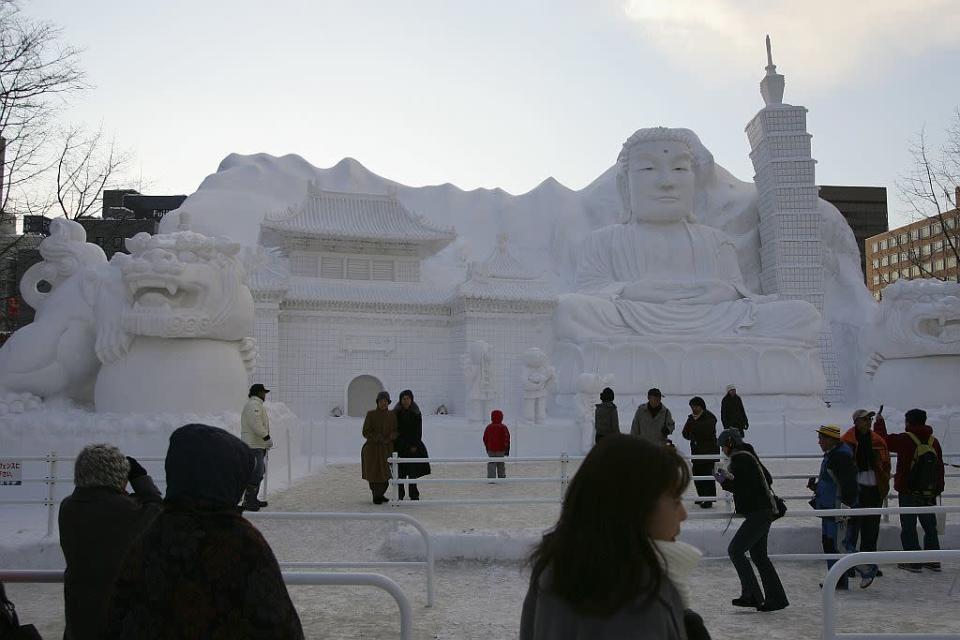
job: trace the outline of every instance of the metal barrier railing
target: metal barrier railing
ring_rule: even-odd
[[[917,639],[932,640],[960,640],[960,634],[884,634],[872,630],[868,633],[841,633],[837,631],[837,614],[835,594],[838,581],[850,568],[857,565],[930,562],[960,560],[960,550],[938,550],[934,551],[890,551],[853,553],[840,558],[828,572],[824,580],[822,589],[823,625],[822,640],[836,640],[840,638],[851,640],[876,640],[880,638],[887,640]]]
[[[411,606],[401,587],[397,583],[383,575],[366,573],[323,573],[283,571],[282,576],[285,584],[293,586],[371,586],[384,590],[392,596],[398,605],[400,616],[400,640],[411,640],[413,615]],[[0,570],[0,582],[17,583],[62,583],[64,575],[63,570]]]
[[[47,509],[47,528],[46,533],[48,537],[53,535],[56,521],[56,507],[60,501],[56,497],[56,484],[73,484],[74,478],[61,477],[57,476],[60,463],[75,461],[76,456],[59,456],[54,450],[44,456],[16,456],[16,460],[24,463],[42,462],[47,464],[47,475],[39,478],[24,477],[19,481],[24,484],[45,484],[47,488],[45,497],[41,499],[34,498],[14,499],[0,498],[0,508],[4,505],[41,505]],[[286,444],[285,451],[287,466],[287,487],[292,486],[293,476],[292,453],[289,429],[285,429],[286,437]],[[137,461],[149,463],[164,462],[166,457],[160,456],[136,456]],[[262,492],[264,496],[268,493],[269,481],[269,463],[264,474],[262,486]],[[162,474],[151,475],[159,487],[164,484]]]
[[[432,607],[434,603],[434,585],[435,557],[429,534],[424,526],[416,519],[408,515],[394,512],[388,513],[373,513],[351,512],[340,513],[308,512],[278,512],[260,511],[258,512],[245,512],[245,517],[251,520],[305,520],[310,521],[329,520],[384,521],[402,522],[412,526],[418,531],[424,543],[425,553],[425,561],[377,561],[355,562],[280,562],[281,568],[301,569],[312,568],[321,568],[326,569],[341,568],[405,567],[420,566],[424,567],[426,580],[427,607]]]
[[[406,503],[411,506],[444,505],[529,504],[553,504],[561,502],[571,478],[568,463],[583,460],[586,456],[573,456],[563,453],[557,456],[490,457],[447,457],[401,458],[394,453],[388,460],[391,467],[392,476],[388,482],[394,489],[394,499],[390,502],[396,507]],[[401,485],[418,484],[518,484],[557,483],[561,491],[556,498],[537,497],[425,499],[404,503],[398,498]],[[558,476],[517,477],[513,478],[489,478],[480,476],[465,478],[429,478],[399,479],[399,464],[423,462],[434,464],[488,464],[492,462],[502,462],[512,464],[531,462],[554,462],[559,464]],[[762,460],[817,460],[823,458],[823,453],[787,455],[764,456]],[[689,497],[684,502],[714,502],[733,503],[732,496],[715,496],[711,497]],[[805,480],[816,473],[784,473],[771,475],[776,480]],[[719,454],[692,455],[686,460],[719,460]],[[812,494],[779,496],[785,500],[809,500]],[[714,481],[713,476],[691,476],[693,481]],[[960,498],[960,493],[949,493],[939,496],[943,498]],[[960,473],[945,473],[945,478],[960,478]],[[945,453],[944,458],[960,455],[956,453]],[[899,499],[896,495],[887,499]]]

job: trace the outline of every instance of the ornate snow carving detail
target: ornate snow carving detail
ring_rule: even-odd
[[[257,355],[252,337],[253,301],[245,280],[250,256],[241,257],[239,244],[188,231],[189,216],[182,214],[180,231],[154,236],[139,234],[126,242],[133,255],[117,254],[109,264],[100,248],[87,242],[84,228],[74,221],[57,219],[51,223],[51,235],[39,245],[44,261],[28,270],[21,283],[26,298],[37,311],[35,322],[16,332],[0,351],[0,393],[25,393],[44,398],[64,397],[87,403],[95,396],[97,410],[150,413],[236,411],[242,404],[248,373]],[[45,293],[37,287],[44,280],[51,286]]]
[[[546,406],[549,390],[553,385],[556,379],[556,371],[554,367],[550,366],[547,354],[539,348],[533,347],[524,351],[522,359],[523,363],[522,381],[523,389],[523,416],[524,420],[538,424],[544,422],[546,417]]]
[[[477,421],[482,421],[488,418],[491,410],[491,404],[495,394],[495,380],[492,359],[492,346],[486,342],[481,340],[475,340],[468,343],[467,353],[461,357],[462,367],[466,388],[467,415],[470,420]]]
[[[866,343],[869,348],[867,374],[873,376],[884,360],[953,355],[960,355],[960,283],[931,280],[900,280],[886,287],[883,292],[883,299],[879,306],[879,312],[867,331]]]
[[[956,382],[960,377],[960,283],[931,280],[901,281],[886,287],[874,321],[867,327],[865,339],[866,370],[874,399],[883,400],[902,396],[905,383],[909,380],[910,401],[913,406],[935,407],[954,402],[956,395]]]

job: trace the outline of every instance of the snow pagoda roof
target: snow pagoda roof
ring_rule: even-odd
[[[532,273],[517,259],[509,252],[506,235],[501,233],[498,237],[497,245],[485,261],[471,265],[469,278],[458,289],[459,295],[464,298],[507,301],[556,302],[557,295],[552,286],[538,274]]]
[[[456,234],[453,228],[439,226],[405,208],[395,196],[359,193],[348,193],[322,190],[311,181],[304,202],[281,213],[266,214],[261,227],[279,232],[284,235],[307,239],[363,242],[381,245],[388,244],[415,246],[421,256],[433,255],[455,239]]]

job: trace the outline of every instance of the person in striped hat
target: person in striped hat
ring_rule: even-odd
[[[818,477],[809,479],[807,487],[815,493],[810,503],[815,509],[833,509],[840,508],[842,503],[848,507],[856,507],[858,499],[857,468],[851,447],[842,441],[842,433],[839,425],[822,425],[816,429],[819,446],[824,453]],[[825,553],[839,553],[844,535],[843,519],[830,516],[822,517],[822,546]],[[845,574],[838,583],[837,589],[848,590],[848,579]],[[827,560],[828,571],[833,565],[835,560]]]

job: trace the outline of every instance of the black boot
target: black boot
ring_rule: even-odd
[[[260,502],[257,498],[257,494],[259,490],[259,486],[249,486],[246,488],[242,507],[244,511],[259,511],[260,507]]]

